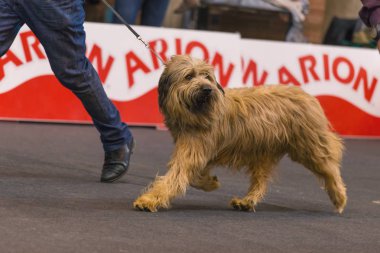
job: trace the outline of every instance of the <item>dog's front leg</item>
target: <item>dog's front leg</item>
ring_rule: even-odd
[[[168,165],[168,172],[163,176],[158,176],[152,184],[148,187],[147,191],[140,196],[133,204],[136,209],[144,211],[156,212],[161,207],[168,208],[170,205],[170,200],[179,195],[185,194],[187,188],[195,175],[199,174],[199,170],[203,169],[207,163],[207,159],[205,159],[205,152],[199,152],[199,149],[187,142],[183,145],[177,143],[171,160]]]

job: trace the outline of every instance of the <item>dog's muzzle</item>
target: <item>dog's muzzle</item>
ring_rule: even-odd
[[[213,91],[213,90],[210,86],[206,85],[204,85],[198,90],[194,96],[193,104],[192,109],[193,112],[202,112],[207,110],[209,103],[212,97]]]

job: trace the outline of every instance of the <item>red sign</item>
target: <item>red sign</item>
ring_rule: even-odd
[[[380,137],[380,96],[379,79],[380,57],[375,50],[345,48],[251,40],[243,40],[236,34],[218,33],[157,28],[137,27],[139,31],[164,60],[175,54],[190,54],[195,57],[204,59],[214,66],[218,80],[225,88],[250,87],[267,84],[296,85],[318,98],[334,128],[342,135]],[[107,94],[119,109],[123,120],[132,125],[148,125],[157,126],[162,125],[162,117],[158,109],[157,94],[157,84],[163,68],[157,58],[120,25],[96,24],[86,24],[87,38],[87,56],[98,72]],[[78,99],[68,90],[61,85],[53,75],[44,51],[38,40],[28,28],[24,28],[17,37],[14,44],[7,54],[0,58],[0,119],[63,122],[90,122],[90,118]]]

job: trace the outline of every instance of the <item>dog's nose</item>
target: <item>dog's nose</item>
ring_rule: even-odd
[[[205,94],[207,94],[207,95],[211,93],[212,91],[211,87],[206,86],[202,88],[202,92]]]

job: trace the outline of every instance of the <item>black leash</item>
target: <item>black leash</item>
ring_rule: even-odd
[[[141,36],[132,28],[118,12],[105,0],[102,0],[102,1],[114,14],[129,30],[129,31],[133,33],[136,38],[143,43],[145,47],[151,51],[162,63],[163,65],[164,63],[163,59],[157,54],[157,52],[152,48],[151,48],[147,42],[143,40]]]

